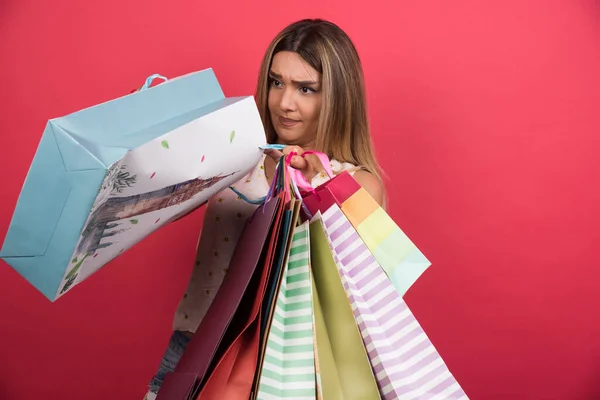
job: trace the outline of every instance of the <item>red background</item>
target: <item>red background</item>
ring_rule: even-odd
[[[0,241],[4,238],[25,175],[47,120],[126,94],[153,72],[173,76],[213,66],[227,96],[253,94],[261,55],[276,32],[289,22],[304,17],[324,17],[339,23],[353,38],[363,58],[374,138],[382,166],[388,171],[391,214],[434,264],[406,295],[407,302],[471,399],[600,399],[600,295],[596,294],[600,272],[600,161],[600,47],[599,2],[590,0],[516,0],[493,2],[424,0],[414,1],[240,1],[201,1],[113,0],[63,1],[1,0],[0,5],[0,181]],[[0,399],[141,399],[169,339],[173,314],[190,275],[202,210],[157,232],[52,305],[4,263],[0,261]]]

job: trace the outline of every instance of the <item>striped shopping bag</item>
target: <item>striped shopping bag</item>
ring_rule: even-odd
[[[352,306],[354,317],[361,333],[382,398],[386,400],[399,399],[467,399],[466,395],[394,286],[349,220],[335,203],[324,214],[317,213],[316,218],[320,218],[323,223],[345,291]]]
[[[281,285],[276,304],[270,329],[268,333],[266,349],[259,380],[257,399],[262,400],[281,399],[312,400],[316,399],[315,357],[311,280],[309,266],[309,226],[307,221],[296,227],[294,231],[288,261],[284,267]]]

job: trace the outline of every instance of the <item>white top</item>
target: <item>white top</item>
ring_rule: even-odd
[[[195,332],[213,300],[223,280],[226,273],[237,242],[247,219],[258,206],[248,203],[240,198],[231,189],[225,189],[209,200],[205,213],[202,231],[199,241],[195,265],[188,286],[175,314],[173,329],[182,331]],[[268,194],[269,186],[264,173],[264,161],[266,156],[264,154],[261,160],[249,174],[233,185],[240,192],[250,199],[258,199]],[[331,166],[335,174],[347,169],[352,175],[357,168],[351,164],[331,160]],[[330,178],[323,172],[314,177],[311,182],[314,188],[321,185]]]

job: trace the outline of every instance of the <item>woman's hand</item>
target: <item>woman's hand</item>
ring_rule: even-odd
[[[290,161],[290,165],[294,168],[302,172],[309,183],[315,175],[322,171],[324,167],[317,156],[313,154],[309,154],[303,157],[304,151],[300,146],[286,146],[282,151],[271,149],[265,150],[265,154],[269,156],[277,163],[282,156],[287,156],[292,152],[296,153]],[[386,198],[384,185],[379,179],[369,172],[362,170],[358,170],[353,175],[355,179],[375,200],[385,211],[386,209]]]
[[[324,169],[324,168],[318,157],[312,154],[307,155],[303,157],[304,151],[300,146],[286,146],[282,151],[269,149],[264,152],[276,162],[283,156],[287,157],[291,152],[295,153],[290,160],[290,166],[302,172],[305,178],[310,182],[314,176]]]

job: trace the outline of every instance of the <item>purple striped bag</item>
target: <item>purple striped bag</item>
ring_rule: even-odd
[[[404,301],[345,215],[337,205],[333,205],[320,217],[324,225],[339,273],[363,339],[378,385],[381,396],[384,400],[400,399],[455,400],[468,398]]]

